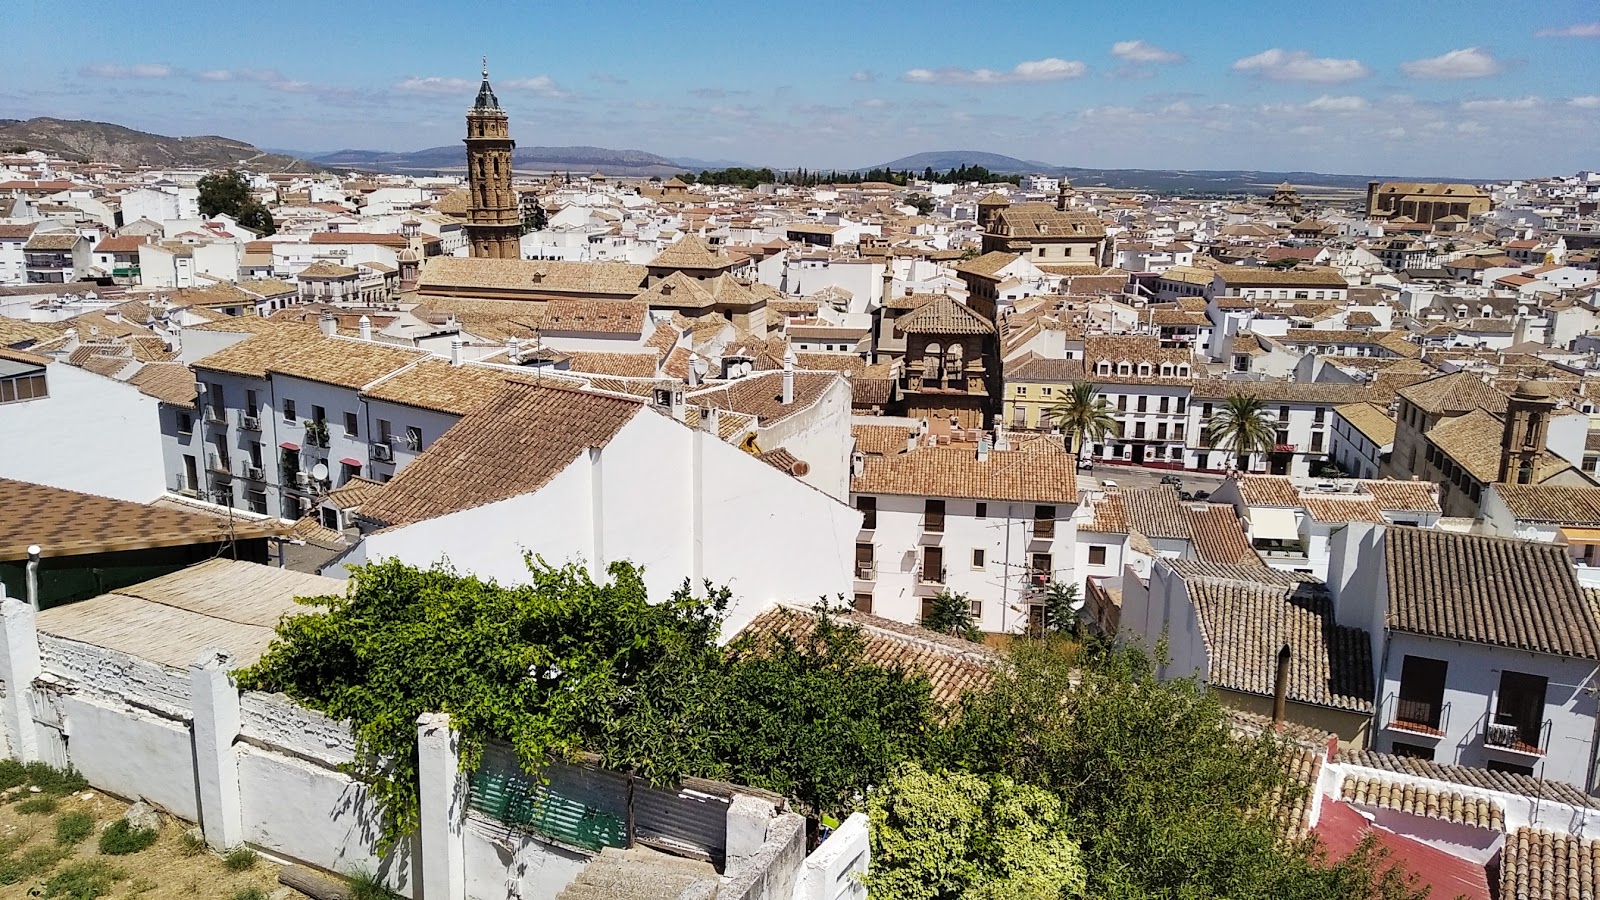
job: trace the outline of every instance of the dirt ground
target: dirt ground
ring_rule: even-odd
[[[304,895],[277,884],[278,866],[260,857],[251,868],[241,872],[228,871],[221,857],[209,852],[187,853],[181,838],[191,825],[163,815],[157,841],[142,851],[126,855],[104,856],[96,849],[101,829],[120,818],[129,805],[92,789],[61,797],[54,812],[29,814],[20,813],[15,802],[0,804],[0,848],[12,845],[18,838],[26,839],[9,854],[9,858],[21,858],[31,848],[56,846],[56,822],[64,813],[79,809],[93,814],[96,826],[88,838],[78,843],[69,856],[46,871],[9,885],[0,885],[0,900],[41,896],[49,877],[75,863],[101,858],[124,873],[105,896],[114,900],[137,897],[141,900],[234,900],[253,885],[275,900],[304,900]]]

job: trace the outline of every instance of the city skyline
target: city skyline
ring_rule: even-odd
[[[1193,10],[1163,2],[1083,18],[1082,9],[1015,3],[985,6],[982,22],[954,3],[921,4],[912,10],[815,10],[807,18],[752,19],[747,7],[711,2],[686,19],[681,8],[602,5],[533,11],[511,4],[480,5],[459,27],[434,21],[419,3],[341,6],[350,25],[329,21],[324,8],[297,3],[234,10],[147,3],[133,21],[107,3],[78,4],[74,42],[22,42],[13,49],[0,95],[0,116],[94,119],[165,134],[219,134],[271,148],[406,150],[457,143],[484,54],[519,146],[589,145],[787,167],[858,168],[929,150],[984,150],[1068,167],[1247,169],[1517,177],[1593,168],[1600,127],[1600,16],[1591,4],[1454,4],[1446,18],[1365,2],[1285,16],[1266,4],[1237,4],[1195,23]],[[49,28],[60,8],[25,1],[13,16],[22,34]],[[336,49],[300,36],[343,32]]]

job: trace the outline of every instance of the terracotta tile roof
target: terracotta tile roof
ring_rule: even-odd
[[[1504,831],[1504,809],[1502,804],[1486,798],[1390,778],[1346,775],[1340,785],[1340,798],[1355,805],[1391,809],[1418,816],[1497,831]]]
[[[955,705],[967,690],[979,690],[987,686],[1000,659],[996,652],[982,644],[967,641],[917,627],[853,611],[830,613],[839,623],[859,628],[863,641],[864,658],[871,663],[888,668],[897,666],[928,678],[935,702],[947,707]],[[762,612],[740,634],[759,640],[779,635],[802,641],[814,632],[817,619],[813,613],[777,606]]]
[[[1411,757],[1403,757],[1366,750],[1340,750],[1334,757],[1334,762],[1392,772],[1573,805],[1582,808],[1600,809],[1600,801],[1563,782],[1505,772],[1498,772],[1476,767],[1447,765]]]
[[[910,429],[904,426],[894,425],[874,425],[858,424],[852,426],[852,434],[855,439],[857,449],[864,453],[883,455],[899,454],[905,452]]]
[[[420,273],[419,292],[425,294],[453,290],[485,289],[499,291],[519,291],[531,294],[581,294],[631,297],[641,290],[648,270],[642,265],[611,262],[579,262],[467,258],[463,257],[434,257],[427,262]]]
[[[691,392],[686,400],[695,405],[745,413],[757,416],[762,426],[766,427],[812,405],[843,376],[835,372],[794,372],[794,401],[788,405],[782,404],[782,373],[768,371],[748,375],[720,385]]]
[[[1391,525],[1383,535],[1390,597],[1386,625],[1394,630],[1459,641],[1509,647],[1554,655],[1600,659],[1600,625],[1578,586],[1566,548],[1555,545]]]
[[[461,329],[471,335],[491,341],[503,341],[509,338],[531,338],[537,336],[543,323],[545,302],[522,300],[486,300],[446,297],[423,297],[411,313],[418,318],[441,326],[452,315]]]
[[[25,560],[29,544],[40,544],[45,558],[208,543],[227,540],[230,533],[238,539],[260,538],[281,532],[277,525],[241,520],[230,521],[207,515],[188,513],[14,480],[0,478],[0,508],[12,512],[0,518],[0,560]]]
[[[299,343],[291,350],[267,362],[266,371],[318,382],[352,388],[360,388],[388,374],[431,357],[427,352],[385,344],[342,338],[327,338],[318,333],[317,338]],[[245,343],[249,343],[259,338],[248,339]]]
[[[736,263],[720,250],[713,250],[698,236],[691,234],[684,236],[664,249],[648,262],[650,268],[668,268],[678,270],[716,270],[727,269]]]
[[[1191,535],[1187,510],[1180,502],[1176,492],[1170,485],[1160,485],[1155,487],[1127,489],[1117,492],[1125,506],[1128,525],[1134,530],[1150,538],[1189,540]]]
[[[550,332],[582,332],[628,334],[643,334],[648,313],[647,303],[630,300],[612,300],[581,298],[556,298],[545,303],[541,329]]]
[[[339,265],[326,260],[319,260],[302,270],[297,277],[301,279],[337,278],[355,277],[359,275],[359,271],[354,268]]]
[[[851,493],[1025,502],[1068,505],[1077,504],[1075,456],[1066,452],[1059,441],[1043,438],[1014,440],[1010,451],[992,451],[986,461],[977,461],[974,445],[930,447],[923,445],[914,450],[893,455],[867,455],[863,473],[852,478]]]
[[[48,232],[46,233],[36,233],[24,244],[24,251],[30,251],[71,250],[84,238],[76,232]]]
[[[509,385],[499,397],[453,426],[364,505],[361,516],[386,526],[409,524],[537,491],[590,448],[604,447],[622,428],[645,408],[642,402],[578,390],[542,385]]]
[[[1379,448],[1393,444],[1397,424],[1386,408],[1371,402],[1364,401],[1339,406],[1334,409],[1343,419]]]
[[[1277,654],[1286,643],[1291,648],[1288,699],[1313,705],[1362,712],[1372,711],[1374,693],[1370,636],[1363,630],[1336,624],[1331,600],[1323,584],[1311,580],[1290,585],[1276,584],[1258,568],[1237,569],[1245,576],[1224,578],[1184,575],[1208,653],[1208,680],[1218,686],[1261,696],[1273,697]]]
[[[1419,481],[1400,481],[1384,479],[1361,481],[1363,488],[1373,495],[1381,510],[1393,512],[1441,512],[1433,484]]]
[[[1504,900],[1590,900],[1600,895],[1600,841],[1525,826],[1508,835],[1500,857],[1500,897]]]
[[[138,248],[149,241],[148,236],[138,235],[124,235],[120,236],[103,238],[92,250],[96,253],[130,253],[137,252]]]
[[[1384,520],[1378,505],[1373,499],[1324,495],[1306,492],[1301,494],[1300,504],[1313,521],[1332,524],[1361,522],[1377,524],[1383,524]]]
[[[1129,524],[1127,507],[1119,491],[1111,491],[1089,501],[1092,505],[1091,511],[1092,516],[1088,523],[1080,527],[1080,531],[1109,534],[1129,534],[1131,529]]]
[[[582,351],[563,352],[572,371],[626,377],[654,378],[657,374],[659,355],[655,352],[635,353]]]
[[[40,223],[10,224],[0,223],[0,240],[18,240],[28,238]]]
[[[1036,239],[1066,238],[1091,239],[1103,238],[1106,232],[1104,224],[1096,214],[1074,210],[1062,211],[1047,203],[1024,203],[1004,208],[996,213],[994,232],[1019,238]]]
[[[68,326],[58,323],[37,323],[0,315],[0,346],[9,346],[26,345],[53,340],[61,336]]]
[[[952,298],[945,295],[939,295],[911,312],[895,319],[896,331],[905,334],[983,335],[995,333],[995,326],[990,320]]]
[[[1481,409],[1475,410],[1446,419],[1427,432],[1426,439],[1456,462],[1480,483],[1489,484],[1499,481],[1502,450],[1503,424],[1499,418]],[[1573,467],[1550,451],[1544,450],[1534,459],[1533,478],[1537,484]]]
[[[1272,267],[1256,266],[1236,266],[1227,265],[1218,267],[1217,273],[1229,287],[1269,286],[1274,287],[1345,288],[1349,285],[1336,269],[1319,267],[1308,269],[1278,270]]]
[[[1500,415],[1506,411],[1508,398],[1506,394],[1487,384],[1472,373],[1464,371],[1445,375],[1400,389],[1399,395],[1430,414],[1459,414],[1480,408]]]
[[[1514,518],[1520,521],[1551,523],[1570,525],[1600,525],[1600,487],[1582,486],[1526,485],[1499,482],[1490,488],[1498,494]]]
[[[353,476],[344,484],[327,492],[327,499],[344,510],[358,509],[382,489],[383,483],[358,476]]]
[[[1001,269],[1020,258],[1020,254],[997,251],[993,251],[960,263],[953,268],[959,273],[969,273],[992,279],[996,277]]]
[[[479,365],[452,366],[447,360],[430,358],[379,381],[363,391],[363,397],[464,416],[480,408],[501,395],[508,381],[528,382],[534,379],[515,372]]]
[[[1246,537],[1233,508],[1225,504],[1209,504],[1186,507],[1190,534],[1196,553],[1203,560],[1228,565],[1265,566]]]
[[[309,236],[311,244],[370,244],[402,249],[408,246],[408,239],[402,234],[385,233],[345,232],[314,232]]]
[[[1047,358],[1031,353],[1017,360],[1004,363],[1005,377],[1008,382],[1037,382],[1076,383],[1085,380],[1086,376],[1083,359],[1061,359]]]
[[[1300,503],[1300,494],[1294,484],[1285,476],[1263,475],[1236,475],[1232,479],[1238,488],[1242,499],[1247,506],[1267,506],[1298,507]]]

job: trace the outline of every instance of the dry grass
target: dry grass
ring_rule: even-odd
[[[166,818],[153,846],[125,856],[102,857],[95,847],[102,828],[120,818],[128,805],[95,791],[86,801],[81,794],[62,796],[54,816],[20,814],[13,804],[0,804],[0,850],[12,847],[11,858],[20,859],[31,851],[42,857],[50,847],[58,850],[66,857],[51,868],[11,885],[0,885],[0,900],[26,900],[53,875],[76,863],[102,860],[124,871],[127,877],[115,882],[104,896],[110,900],[231,900],[238,896],[255,896],[254,887],[269,896],[281,886],[275,881],[280,867],[263,858],[246,871],[230,872],[217,854],[187,852],[182,838],[189,824]],[[55,818],[74,811],[87,812],[96,819],[91,838],[65,847],[57,844]]]

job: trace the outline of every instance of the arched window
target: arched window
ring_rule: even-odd
[[[953,380],[964,378],[964,367],[963,362],[964,348],[962,344],[958,342],[950,345],[946,353],[945,370],[944,374],[946,379]]]
[[[925,345],[922,377],[925,384],[939,382],[942,357],[942,346],[936,342],[931,342]]]

